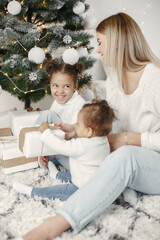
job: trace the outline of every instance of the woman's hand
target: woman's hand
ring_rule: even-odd
[[[126,145],[130,145],[141,146],[141,133],[129,132],[120,132],[122,133],[112,134],[111,134],[107,136],[110,146],[111,151],[113,151],[117,149],[122,146]]]
[[[41,156],[40,159],[40,165],[45,168],[46,166],[47,164],[48,166],[48,160],[49,162],[48,156]]]
[[[42,133],[47,129],[49,128],[49,124],[47,122],[43,122],[39,127],[40,128],[38,128],[41,133]]]
[[[127,133],[121,132],[123,133],[111,134],[107,136],[110,146],[111,151],[113,151],[117,149],[122,146],[126,145],[126,143],[125,139],[126,141],[125,137],[126,139],[125,134]]]
[[[76,130],[75,132],[76,126],[76,124],[72,125],[60,122],[59,122],[55,125],[58,126],[59,126],[61,130],[65,132],[65,139],[68,140],[72,138],[76,135]]]

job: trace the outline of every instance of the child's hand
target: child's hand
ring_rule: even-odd
[[[61,130],[65,132],[65,139],[68,140],[72,138],[76,135],[75,129],[75,125],[77,124],[72,125],[59,122],[55,125],[58,127],[58,125],[61,129]]]
[[[47,129],[49,128],[49,124],[47,122],[43,122],[39,127],[39,131],[42,133]]]
[[[48,157],[49,156],[41,156],[40,159],[40,165],[45,168],[46,166],[47,164],[48,166],[48,160],[49,162]]]

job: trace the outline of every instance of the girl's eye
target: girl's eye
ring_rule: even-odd
[[[101,42],[98,42],[98,46],[102,45],[101,44]]]
[[[56,84],[51,85],[56,88],[57,87],[59,86]]]
[[[69,85],[65,85],[65,88],[69,88],[70,86]]]

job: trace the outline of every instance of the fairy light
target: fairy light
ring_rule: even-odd
[[[143,33],[144,33],[144,29],[143,28],[145,24],[144,18],[147,14],[148,11],[151,6],[151,2],[147,2],[146,6],[143,12],[143,20],[141,22],[141,28]]]
[[[14,86],[13,90],[15,91],[16,89],[25,94],[32,92],[35,92],[41,90],[46,90],[44,88],[40,88],[33,90],[33,89],[29,91],[24,91],[19,88],[12,80],[8,75],[8,73],[7,72],[3,72],[1,69],[0,71],[3,75],[4,76],[8,78],[8,79]]]

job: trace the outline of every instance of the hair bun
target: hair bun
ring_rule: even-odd
[[[74,65],[76,72],[77,70],[78,74],[81,74],[83,72],[84,68],[84,64],[82,62],[78,62]]]
[[[50,74],[56,69],[57,69],[58,64],[57,63],[55,60],[53,60],[47,64],[46,69],[47,73]]]

